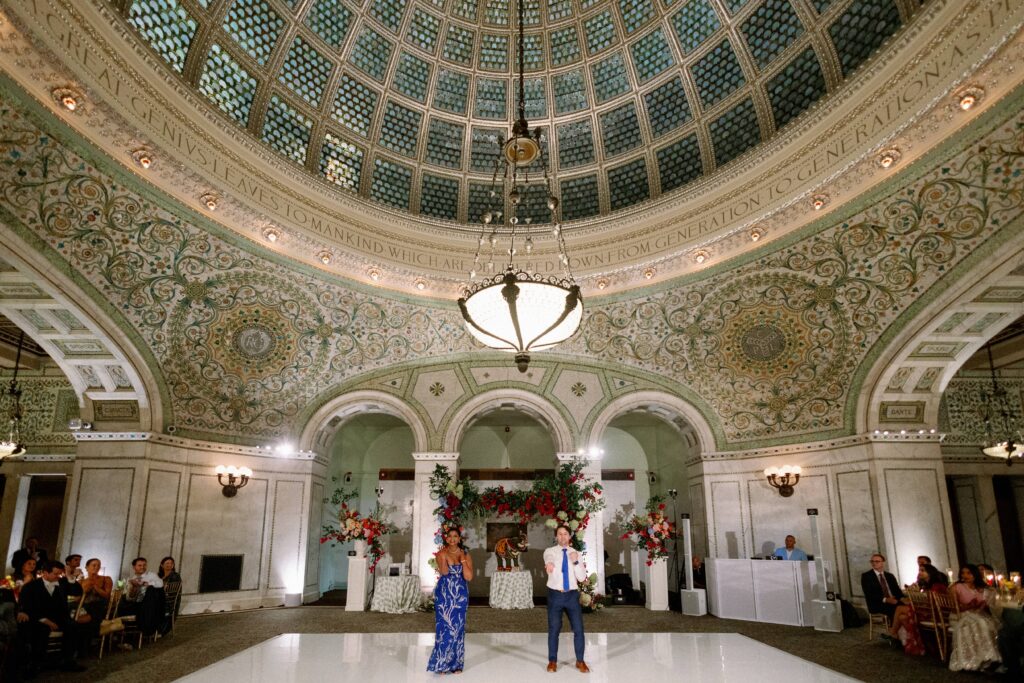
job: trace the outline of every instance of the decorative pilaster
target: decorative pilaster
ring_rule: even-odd
[[[429,480],[437,465],[441,465],[447,469],[453,477],[458,477],[458,452],[423,452],[412,454],[415,464],[414,487],[412,556],[412,569],[420,578],[421,589],[432,590],[436,582],[436,575],[434,570],[428,563],[434,552],[434,537],[438,524],[432,513],[438,503],[430,497]]]

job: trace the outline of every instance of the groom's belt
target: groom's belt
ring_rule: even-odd
[[[547,588],[552,591],[564,593],[573,592],[579,590],[576,588],[567,589],[551,588],[549,585]]]

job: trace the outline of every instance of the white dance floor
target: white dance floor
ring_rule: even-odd
[[[592,683],[667,683],[671,681],[732,681],[771,680],[789,683],[855,680],[738,634],[625,633],[587,634],[586,660],[592,672],[584,677],[575,670],[571,633],[563,633],[560,640],[558,673],[547,674],[547,634],[539,633],[468,634],[464,674],[446,679],[454,682],[521,683],[528,681],[586,680]],[[434,634],[401,633],[282,634],[178,680],[193,683],[222,683],[226,681],[262,681],[278,683],[317,681],[349,681],[361,683],[387,683],[437,681],[440,677],[425,671],[434,640]]]

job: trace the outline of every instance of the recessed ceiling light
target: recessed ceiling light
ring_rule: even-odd
[[[692,253],[694,261],[698,264],[702,264],[710,258],[710,253],[706,250],[700,249]]]
[[[891,148],[882,151],[877,158],[877,162],[880,167],[884,169],[888,169],[900,161],[902,155],[899,149]]]
[[[985,93],[984,89],[979,86],[971,85],[960,89],[954,96],[960,109],[964,111],[968,111],[978,104],[983,98]]]
[[[656,273],[656,269],[653,267],[649,267],[643,270],[643,277],[649,280],[654,277]]]
[[[597,279],[596,285],[599,290],[603,290],[607,288],[609,284],[607,278],[602,278]]]
[[[367,270],[367,275],[371,281],[377,282],[381,280],[382,276],[382,272],[378,268],[372,267]]]
[[[269,227],[263,230],[263,235],[266,240],[272,243],[276,243],[281,237],[281,233],[277,228]]]
[[[139,167],[149,170],[155,161],[156,160],[152,152],[148,149],[143,147],[133,151],[131,155],[133,159]]]
[[[331,264],[333,260],[333,254],[327,250],[323,250],[317,254],[317,258],[322,264],[326,266]]]
[[[421,278],[417,278],[414,282],[414,286],[417,290],[422,291],[426,289],[427,283],[425,279]]]
[[[811,203],[814,210],[819,210],[829,203],[829,196],[825,194],[817,194],[812,197]]]
[[[210,192],[202,195],[200,199],[207,208],[211,211],[213,211],[217,209],[219,202],[219,196],[215,193]]]

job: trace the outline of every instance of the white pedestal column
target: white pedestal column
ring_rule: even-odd
[[[432,511],[437,507],[437,501],[430,497],[429,480],[437,465],[443,466],[455,477],[458,473],[457,465],[459,454],[455,452],[424,452],[412,454],[415,462],[413,512],[412,566],[411,571],[420,577],[421,588],[426,591],[432,591],[436,582],[436,572],[428,563],[435,551],[434,536],[439,526]]]
[[[361,557],[349,557],[346,605],[346,611],[365,611],[369,602],[370,591],[372,576],[368,570],[368,559],[365,555]]]
[[[604,510],[591,515],[584,537],[586,548],[584,556],[588,574],[597,572],[597,591],[604,594],[605,576],[604,547]],[[560,467],[564,463],[582,459],[586,462],[583,473],[589,482],[601,483],[601,460],[597,457],[588,458],[575,453],[557,453],[556,458],[556,467]]]
[[[645,605],[647,609],[654,611],[669,611],[668,592],[668,569],[666,560],[663,558],[655,560],[648,567],[645,557],[646,598]]]

